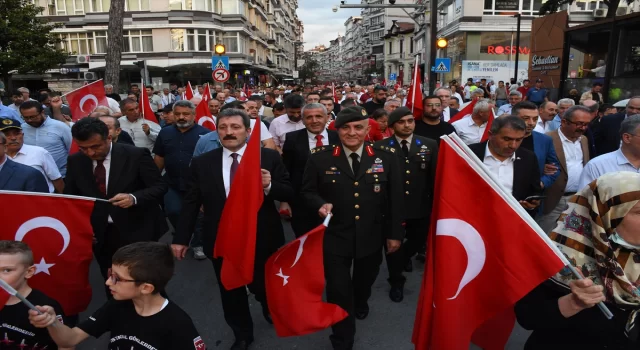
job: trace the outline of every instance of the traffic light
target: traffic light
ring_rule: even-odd
[[[226,51],[224,44],[216,44],[214,49],[216,54],[220,55],[224,55]]]
[[[436,42],[436,47],[439,49],[444,49],[448,46],[448,42],[446,38],[439,38]]]

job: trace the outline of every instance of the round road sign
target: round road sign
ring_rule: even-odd
[[[214,70],[212,74],[212,78],[217,82],[225,82],[229,80],[230,76],[230,75],[229,71],[223,68],[219,68]]]

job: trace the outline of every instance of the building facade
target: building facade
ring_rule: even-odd
[[[410,84],[410,80],[412,75],[412,71],[415,59],[414,42],[413,38],[415,25],[412,23],[394,21],[384,38],[384,76],[388,85],[393,85],[397,84],[401,86]]]
[[[322,82],[337,82],[344,81],[344,63],[343,59],[344,37],[339,35],[336,39],[330,41],[330,46],[313,58],[319,63],[318,80]]]
[[[189,80],[193,85],[212,81],[212,60],[214,46],[219,43],[224,44],[230,60],[230,82],[233,86],[268,84],[275,84],[292,76],[294,51],[303,34],[303,27],[296,14],[298,6],[297,0],[125,0],[125,6],[121,82],[123,89],[130,83],[141,82],[140,70],[134,63],[142,60],[146,61],[151,82],[155,88],[167,87],[169,83],[185,84]],[[60,47],[71,54],[67,62],[59,69],[50,69],[45,76],[32,78],[45,80],[52,90],[68,91],[82,85],[86,81],[96,80],[104,76],[106,49],[113,42],[107,35],[110,0],[34,0],[35,4],[45,8],[41,15],[53,22],[62,23],[64,27],[54,30],[63,40]]]

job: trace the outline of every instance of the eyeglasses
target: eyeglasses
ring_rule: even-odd
[[[585,128],[589,126],[589,123],[585,122],[575,122],[565,119],[565,121],[576,126],[577,127],[585,127]]]
[[[118,283],[119,282],[140,282],[136,280],[123,279],[118,276],[118,275],[113,273],[111,268],[109,268],[108,271],[108,276],[111,280],[114,285]]]
[[[27,121],[31,120],[35,120],[39,118],[40,116],[40,114],[38,114],[34,116],[22,116],[23,120]]]

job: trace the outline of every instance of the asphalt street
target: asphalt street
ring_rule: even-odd
[[[371,311],[367,319],[357,322],[357,329],[355,349],[379,349],[408,350],[412,349],[411,336],[424,264],[414,262],[414,271],[406,274],[405,299],[400,303],[394,303],[388,297],[387,269],[384,261],[379,276],[373,287],[372,296],[369,302]],[[224,321],[217,283],[211,263],[207,260],[197,261],[190,254],[187,259],[177,263],[175,274],[168,287],[168,296],[190,315],[209,349],[229,349],[234,340],[233,334]],[[279,338],[272,327],[264,320],[259,303],[251,296],[249,297],[254,323],[255,340],[250,349],[280,350],[288,349],[319,350],[323,349],[330,350],[331,346],[329,341],[330,329],[301,337]],[[92,301],[87,311],[79,319],[84,320],[106,300],[102,280],[97,265],[94,260],[91,271],[91,283],[94,291]],[[522,349],[529,333],[516,325],[506,350]],[[76,348],[79,350],[106,350],[109,336],[105,335],[99,339],[90,338]],[[294,236],[287,222],[285,230],[288,240],[292,240]],[[162,238],[167,242],[171,239],[169,234]],[[472,345],[470,349],[479,349]]]

